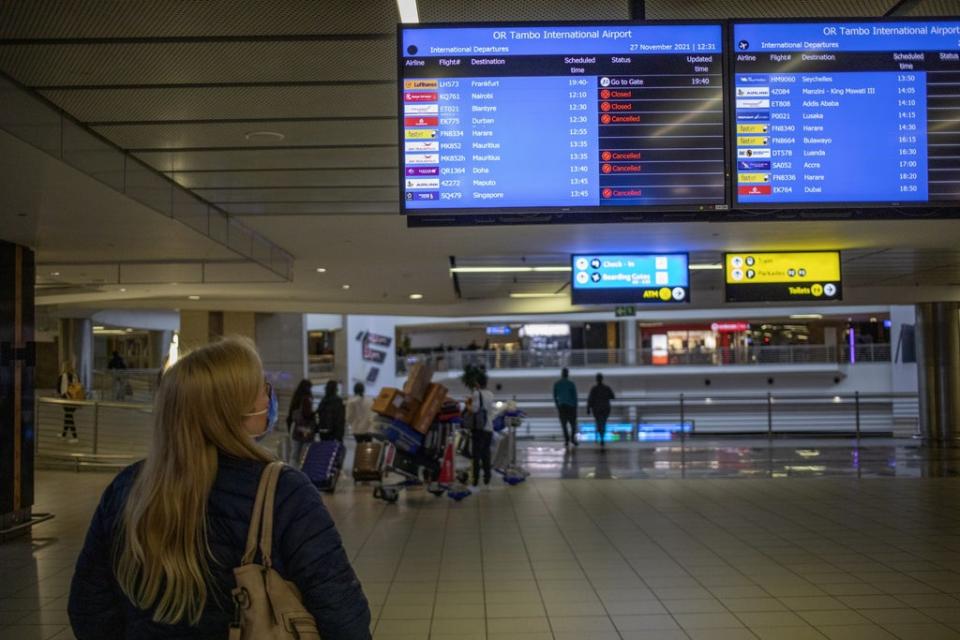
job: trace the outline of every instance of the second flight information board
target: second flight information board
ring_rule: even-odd
[[[773,208],[785,206],[875,206],[956,204],[960,199],[960,20],[904,22],[853,22],[735,23],[732,28],[733,54],[733,141],[736,166],[734,208]]]
[[[623,24],[440,26],[402,27],[399,33],[399,98],[403,212],[413,213],[589,211],[599,213],[628,209],[687,210],[708,211],[728,208],[724,135],[723,28],[718,24]]]

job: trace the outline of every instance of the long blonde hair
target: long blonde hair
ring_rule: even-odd
[[[155,399],[153,440],[151,449],[131,489],[123,511],[115,567],[116,577],[125,595],[142,610],[154,608],[153,621],[172,625],[185,619],[195,625],[202,615],[208,595],[209,570],[206,515],[208,498],[218,470],[218,450],[237,458],[270,461],[273,456],[255,444],[243,428],[243,414],[251,411],[264,382],[261,361],[251,340],[233,337],[198,349],[178,361],[164,373]]]

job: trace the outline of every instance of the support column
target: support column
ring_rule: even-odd
[[[35,356],[34,329],[34,297],[35,265],[33,252],[25,247],[0,241],[0,531],[11,530],[30,522],[34,496],[34,378]]]
[[[916,341],[917,345],[920,410],[920,433],[922,438],[931,443],[956,443],[960,437],[960,302],[937,302],[917,304]]]
[[[626,364],[629,366],[635,366],[637,362],[638,351],[637,346],[637,323],[635,318],[631,318],[622,322],[623,338],[622,344],[626,352]]]
[[[61,367],[67,363],[71,364],[85,389],[90,390],[94,388],[93,371],[94,354],[93,349],[93,324],[89,318],[62,318],[59,322],[59,360]]]

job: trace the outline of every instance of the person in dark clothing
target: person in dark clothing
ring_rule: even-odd
[[[106,489],[94,515],[72,579],[67,611],[76,640],[226,639],[235,609],[231,591],[236,585],[232,570],[241,564],[260,475],[273,456],[254,442],[271,430],[276,408],[255,349],[248,339],[230,339],[197,349],[172,366],[162,378],[155,405],[154,445],[147,459],[123,470]],[[343,547],[338,532],[316,489],[304,474],[287,467],[280,473],[274,506],[272,544],[269,551],[273,569],[295,585],[323,640],[371,640],[369,605]]]
[[[303,446],[313,441],[316,433],[316,424],[314,420],[312,385],[310,380],[304,379],[298,385],[292,397],[286,420],[287,428],[290,438],[290,464],[298,468],[302,465]]]
[[[596,432],[600,442],[601,448],[605,448],[605,434],[607,421],[611,412],[611,401],[616,398],[611,388],[603,383],[604,379],[602,373],[597,373],[596,378],[596,385],[590,390],[587,403],[587,414],[594,416],[596,423]]]
[[[576,386],[569,378],[569,372],[568,368],[562,368],[561,379],[554,384],[553,391],[553,396],[564,435],[565,446],[578,446],[577,435],[577,408],[578,400]]]
[[[124,370],[128,368],[125,361],[118,351],[114,350],[112,353],[112,356],[108,363],[107,368],[111,370]]]
[[[483,471],[484,485],[489,485],[491,478],[491,447],[493,435],[494,396],[487,388],[488,381],[486,374],[480,372],[475,381],[475,386],[470,397],[470,410],[476,412],[482,409],[486,415],[486,419],[482,425],[476,425],[472,431],[473,487],[478,486],[481,466]]]
[[[325,394],[320,403],[316,412],[318,429],[322,440],[336,440],[343,442],[346,426],[346,415],[344,402],[338,394],[338,384],[335,380],[331,380],[326,383]]]

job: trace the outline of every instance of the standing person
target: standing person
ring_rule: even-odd
[[[231,592],[237,585],[233,570],[244,562],[245,546],[261,475],[273,457],[255,441],[271,430],[276,400],[264,378],[261,361],[251,340],[230,339],[199,348],[172,365],[162,379],[155,401],[153,443],[147,458],[123,470],[106,489],[94,515],[72,579],[67,612],[77,640],[114,640],[227,638],[234,613],[243,602],[242,593],[235,599]],[[255,561],[268,565],[297,589],[323,640],[370,640],[370,611],[365,595],[343,547],[335,525],[317,490],[303,473],[285,466],[277,479],[273,516],[272,541],[264,561],[258,552]],[[257,602],[258,606],[269,609],[269,603]]]
[[[316,433],[316,424],[314,420],[312,385],[310,380],[304,379],[298,385],[292,397],[286,420],[287,428],[290,435],[290,465],[300,469],[302,462],[302,452],[304,445],[313,441]]]
[[[118,351],[114,350],[107,366],[108,370],[112,371],[112,387],[114,400],[119,401],[125,400],[127,387],[126,377],[123,372],[128,368],[123,358]]]
[[[372,399],[365,395],[365,385],[361,382],[357,382],[354,386],[353,391],[354,395],[346,402],[346,421],[357,443],[366,442],[372,440],[371,432],[373,415],[372,408]]]
[[[607,421],[611,412],[611,401],[616,398],[611,388],[603,383],[604,378],[601,372],[596,374],[596,385],[590,390],[587,403],[587,415],[593,415],[596,422],[596,430],[602,449],[605,449],[605,434]]]
[[[337,440],[343,443],[346,422],[344,402],[338,394],[338,384],[335,380],[331,380],[326,383],[324,396],[319,405],[316,413],[318,429],[322,440]]]
[[[84,400],[86,394],[72,362],[66,360],[61,367],[61,373],[58,380],[58,394],[61,399],[70,400]],[[75,413],[78,407],[66,404],[63,408],[63,425],[60,437],[65,438],[72,444],[79,442],[75,422]]]
[[[473,425],[472,434],[473,484],[475,488],[478,484],[480,467],[482,466],[484,477],[484,486],[489,485],[491,478],[491,447],[493,435],[494,399],[493,393],[487,389],[488,378],[486,374],[482,372],[477,375],[474,388],[469,399],[470,409],[475,413],[483,412],[485,417],[482,423]]]
[[[554,384],[553,391],[553,396],[564,435],[565,446],[578,446],[577,435],[577,412],[578,398],[575,384],[569,378],[569,372],[568,368],[562,368],[561,379]]]

